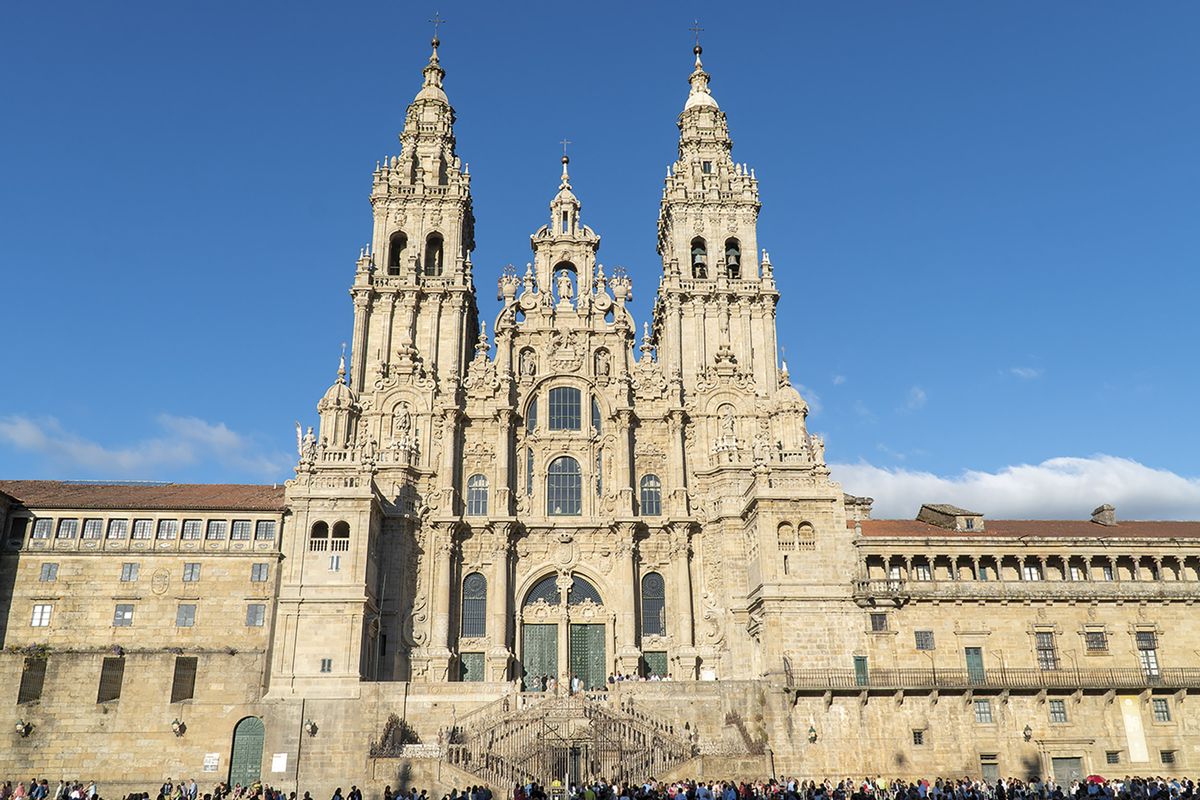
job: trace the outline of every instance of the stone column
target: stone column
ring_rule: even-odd
[[[413,654],[415,679],[431,682],[440,682],[448,679],[450,662],[449,637],[450,605],[453,592],[452,579],[452,563],[455,543],[453,523],[431,525],[428,550],[432,559],[428,589],[431,609],[430,643]]]
[[[365,373],[367,357],[368,322],[370,303],[370,289],[354,290],[354,318],[352,342],[351,388],[358,392],[362,391],[365,380]],[[383,356],[385,364],[387,359],[386,351]]]
[[[683,413],[682,409],[674,409],[668,412],[667,418],[670,440],[670,446],[674,452],[668,452],[668,472],[669,488],[667,494],[668,505],[664,512],[673,515],[684,516],[688,514],[685,480],[685,451]]]
[[[670,530],[671,544],[672,582],[675,586],[675,610],[671,615],[677,622],[677,636],[678,648],[676,657],[681,673],[677,678],[691,680],[696,678],[697,655],[694,644],[694,625],[692,601],[690,525],[686,523],[673,523]]]
[[[488,679],[496,681],[508,680],[510,660],[512,652],[509,646],[510,636],[511,581],[513,552],[510,541],[511,525],[501,524],[490,534],[498,547],[491,571],[488,594],[488,637],[492,643],[488,653]]]
[[[631,465],[632,459],[631,412],[626,409],[621,409],[616,412],[616,428],[614,461],[615,471],[614,489],[618,496],[616,511],[617,517],[633,513],[633,485],[637,480],[632,474]]]
[[[512,479],[511,446],[514,412],[509,409],[499,409],[495,415],[497,424],[496,453],[496,465],[494,506],[488,510],[492,515],[509,516],[511,512]]]
[[[616,629],[615,633],[617,668],[620,672],[635,675],[638,671],[640,656],[636,633],[636,617],[639,577],[634,558],[635,552],[634,536],[636,528],[634,524],[619,524],[614,531],[616,539],[614,583],[619,593],[620,605],[616,610]]]

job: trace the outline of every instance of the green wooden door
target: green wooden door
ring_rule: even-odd
[[[604,688],[606,679],[605,666],[605,624],[571,624],[570,629],[570,672],[582,680],[582,686],[585,690]]]
[[[260,774],[265,733],[263,722],[258,717],[248,717],[241,720],[235,727],[230,762],[229,783],[231,787],[237,784],[247,786],[259,780]]]
[[[524,688],[528,691],[540,690],[540,680],[542,676],[550,677],[557,676],[558,670],[557,660],[558,650],[558,624],[526,624],[523,628],[522,664],[524,669]]]
[[[643,653],[644,676],[649,677],[654,676],[665,677],[667,674],[667,664],[668,666],[667,653],[664,651],[651,651]]]
[[[972,683],[981,684],[985,682],[986,676],[982,648],[977,647],[968,647],[964,649],[968,680]]]
[[[861,686],[867,686],[869,683],[868,661],[866,656],[854,656],[853,661],[856,685]]]

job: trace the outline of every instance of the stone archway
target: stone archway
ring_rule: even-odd
[[[593,583],[581,575],[551,573],[535,582],[524,596],[519,613],[523,688],[527,691],[539,691],[542,675],[556,677],[564,690],[571,675],[580,677],[584,689],[602,689],[605,685],[608,664],[607,643],[611,638],[612,615],[607,611],[601,596]]]

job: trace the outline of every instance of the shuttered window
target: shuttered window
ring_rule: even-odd
[[[170,702],[174,703],[192,699],[194,695],[195,682],[198,659],[194,657],[178,656],[175,661],[174,674]]]
[[[103,662],[98,691],[97,704],[120,699],[125,662],[123,657],[105,657]]]
[[[18,695],[18,703],[21,704],[36,701],[41,699],[44,682],[47,661],[43,659],[25,658]]]

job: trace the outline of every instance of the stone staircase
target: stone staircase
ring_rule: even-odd
[[[593,777],[615,780],[640,781],[665,774],[697,756],[696,744],[688,737],[679,735],[671,727],[636,709],[630,699],[615,704],[602,693],[567,695],[526,693],[506,696],[461,718],[450,732],[444,758],[451,765],[477,776],[482,783],[505,790],[531,781],[546,785],[557,779],[565,783]]]

